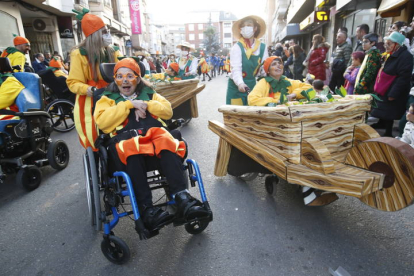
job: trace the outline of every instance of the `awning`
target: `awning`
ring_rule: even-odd
[[[288,24],[293,23],[299,23],[303,21],[309,14],[312,10],[313,12],[315,8],[315,0],[302,0],[298,1],[291,1],[291,3],[287,16],[287,22]],[[294,6],[291,4],[294,3]]]
[[[377,11],[379,14],[390,11],[392,10],[400,7],[408,2],[408,0],[382,0],[380,5]]]
[[[46,1],[44,0],[23,0],[23,2],[27,3],[36,7],[42,10],[47,11],[55,15],[60,16],[74,16],[75,14],[71,11],[65,12],[59,9],[52,6],[46,5],[48,4],[42,4]]]

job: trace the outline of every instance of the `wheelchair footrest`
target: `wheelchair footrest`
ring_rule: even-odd
[[[146,240],[151,238],[159,234],[159,230],[158,229],[152,230],[151,231],[145,228],[145,227],[141,218],[137,219],[139,220],[135,220],[135,229],[139,236],[140,240]]]

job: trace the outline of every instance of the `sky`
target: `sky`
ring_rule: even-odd
[[[251,2],[240,0],[163,0],[147,0],[147,12],[151,14],[153,19],[157,23],[190,23],[185,21],[186,14],[192,11],[198,11],[202,9],[208,10],[210,9],[228,11],[240,18],[250,15],[257,15],[265,19],[265,0],[256,0]],[[252,5],[253,2],[256,5]],[[248,3],[250,4],[243,4]]]

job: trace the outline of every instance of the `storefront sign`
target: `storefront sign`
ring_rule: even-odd
[[[309,26],[314,22],[315,14],[315,12],[313,12],[299,24],[299,28],[301,31],[305,29]]]
[[[141,24],[140,13],[139,0],[131,0],[129,1],[130,9],[130,16],[132,23],[131,27],[132,31],[132,34],[142,34]]]
[[[316,11],[315,14],[314,22],[324,22],[329,21],[329,11]]]
[[[70,16],[64,17],[57,16],[57,20],[59,32],[61,38],[74,38],[72,22],[72,18]]]

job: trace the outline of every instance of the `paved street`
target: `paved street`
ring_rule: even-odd
[[[222,121],[222,116],[216,109],[225,102],[227,80],[226,76],[219,76],[207,83],[207,88],[198,95],[199,118],[194,119],[181,130],[189,145],[189,157],[199,162],[209,202],[214,213],[214,220],[202,234],[195,236],[188,234],[183,227],[167,226],[155,238],[141,242],[130,219],[124,218],[113,232],[128,244],[131,250],[131,260],[123,266],[117,266],[106,260],[100,249],[102,235],[90,228],[84,181],[82,158],[83,151],[78,142],[75,130],[66,134],[54,133],[53,139],[64,139],[70,147],[71,159],[68,167],[59,173],[48,167],[42,169],[43,181],[40,187],[31,193],[14,184],[14,176],[9,177],[0,187],[0,275],[149,275],[230,275],[330,275],[327,269],[341,266],[352,275],[413,275],[414,265],[414,206],[395,213],[385,213],[366,206],[357,199],[340,195],[339,201],[325,207],[305,207],[295,185],[280,182],[273,197],[267,194],[264,187],[264,177],[245,182],[231,176],[215,177],[213,171],[219,138],[208,129],[208,120]],[[197,189],[193,188],[191,193],[196,195]]]

